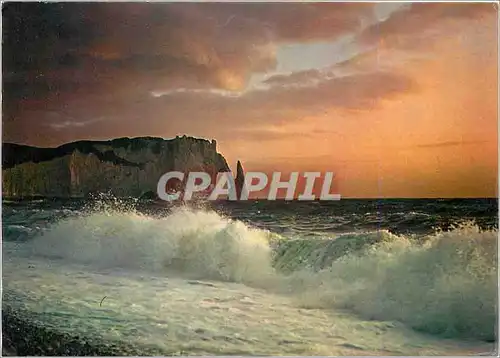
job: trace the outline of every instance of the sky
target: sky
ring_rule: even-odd
[[[344,197],[497,197],[498,133],[498,9],[491,3],[8,3],[2,5],[3,62],[2,129],[3,141],[47,147],[84,139],[100,140],[121,137],[154,136],[168,138],[183,134],[217,140],[219,150],[235,170],[236,160],[241,160],[246,171],[283,172],[300,171],[335,172],[335,190]]]

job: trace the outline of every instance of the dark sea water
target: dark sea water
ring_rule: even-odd
[[[418,355],[484,353],[482,343],[495,340],[497,309],[497,269],[498,199],[345,200],[326,202],[268,201],[227,202],[195,202],[173,205],[162,202],[102,197],[95,200],[60,200],[2,201],[3,259],[3,308],[25,315],[38,324],[68,334],[114,341],[116,347],[134,346],[136,355],[146,346],[156,354],[257,355]]]
[[[387,230],[396,234],[429,234],[438,229],[447,230],[460,223],[471,222],[485,229],[498,228],[498,201],[495,197],[486,199],[367,199],[363,200],[347,199],[336,201],[260,201],[256,200],[233,202],[226,201],[189,203],[184,205],[189,207],[213,210],[222,215],[245,222],[254,227],[265,229],[288,237],[321,236],[330,236],[334,234],[373,230]],[[109,200],[92,202],[80,200],[42,200],[11,202],[3,202],[3,211],[2,215],[4,240],[9,241],[27,239],[43,230],[50,224],[62,219],[105,207],[111,207],[131,209],[153,216],[166,216],[174,206],[165,202],[141,201],[131,199]]]

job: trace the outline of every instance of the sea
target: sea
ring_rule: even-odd
[[[497,271],[498,199],[400,199],[320,201],[286,201],[204,202],[171,203],[101,196],[91,199],[48,199],[2,202],[3,312],[16,312],[33,325],[76,336],[85,341],[112,342],[114,347],[134,347],[136,354],[152,352],[157,355],[303,355],[308,356],[375,355],[494,355],[497,349],[498,277]],[[123,348],[120,355],[127,355],[127,348]]]

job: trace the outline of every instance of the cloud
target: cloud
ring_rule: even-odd
[[[311,109],[329,107],[364,109],[375,104],[377,100],[416,90],[416,83],[402,74],[383,72],[372,72],[332,78],[319,82],[315,87],[289,87],[278,86],[265,90],[256,90],[249,92],[242,96],[235,96],[231,98],[215,98],[209,95],[207,91],[173,91],[169,93],[171,98],[168,103],[194,103],[205,104],[213,109],[221,108],[226,110],[233,109],[241,112],[250,111],[254,108],[267,113],[272,113],[272,109],[286,109],[292,106],[306,111]],[[293,81],[280,79],[280,83]]]
[[[162,93],[171,94],[181,91],[192,91],[209,96],[237,96],[246,89],[252,74],[273,71],[277,65],[276,48],[283,43],[305,41],[332,40],[359,28],[363,17],[371,17],[373,6],[365,4],[284,4],[161,3],[8,3],[3,8],[3,122],[18,121],[6,128],[15,137],[29,128],[48,125],[40,123],[46,111],[58,111],[72,117],[87,118],[94,116],[119,117],[122,108],[136,108],[143,110],[145,98]],[[37,121],[27,116],[36,116]]]
[[[473,145],[478,145],[490,142],[486,140],[470,141],[465,140],[463,141],[449,141],[433,143],[423,144],[417,145],[415,146],[416,148],[429,149],[441,148],[446,147],[466,146]]]
[[[279,141],[302,137],[312,137],[312,134],[310,133],[286,131],[282,131],[269,129],[243,129],[239,129],[233,130],[228,133],[232,139],[240,140],[253,141]]]
[[[436,26],[446,22],[453,22],[457,23],[461,20],[476,19],[488,14],[493,15],[497,12],[492,3],[412,3],[405,6],[394,12],[384,21],[376,23],[363,30],[357,39],[366,45],[396,46],[410,48],[426,43],[436,36]]]
[[[280,135],[270,129],[258,132],[260,127],[285,125],[309,116],[322,115],[335,109],[347,111],[353,110],[368,111],[378,107],[380,100],[405,95],[419,89],[417,85],[410,79],[401,74],[385,73],[371,73],[333,78],[311,87],[286,87],[276,86],[266,90],[256,90],[247,92],[239,96],[225,96],[206,90],[177,90],[169,92],[158,92],[155,97],[149,92],[140,97],[135,97],[134,93],[122,97],[111,94],[91,97],[75,98],[65,103],[65,108],[58,108],[56,103],[42,111],[24,112],[24,121],[4,122],[4,133],[8,133],[5,140],[33,138],[32,133],[38,133],[36,140],[50,141],[51,145],[55,141],[94,137],[105,138],[135,135],[162,135],[183,133],[229,140],[236,138],[255,140],[259,138],[276,138]],[[89,118],[104,118],[96,125],[80,125]],[[47,123],[58,129],[57,135],[50,134],[46,129]],[[59,119],[50,115],[51,110],[59,113]],[[293,135],[298,134],[305,136],[304,132],[295,131]],[[332,122],[342,118],[331,117]],[[281,134],[286,138],[288,129]],[[39,136],[46,133],[46,137]],[[73,125],[67,122],[78,123]]]
[[[76,128],[83,127],[100,121],[103,119],[93,119],[95,120],[79,121],[71,121],[67,120],[62,122],[54,122],[49,124],[48,126],[56,130],[61,130],[69,128]]]
[[[335,3],[245,3],[156,3],[47,3],[9,3],[4,6],[4,114],[4,139],[42,144],[55,144],[76,139],[142,135],[168,136],[183,133],[230,140],[237,138],[247,142],[272,141],[279,138],[314,137],[314,133],[287,127],[288,123],[301,120],[306,122],[314,115],[325,117],[342,132],[346,126],[366,125],[367,137],[379,123],[392,122],[397,129],[409,117],[405,112],[396,121],[389,113],[376,117],[387,99],[394,99],[406,106],[405,100],[422,90],[421,85],[431,77],[441,78],[438,71],[418,71],[408,59],[409,48],[419,55],[427,51],[437,60],[447,61],[444,53],[425,46],[433,38],[449,41],[441,32],[444,24],[460,27],[463,22],[483,15],[469,15],[462,4],[416,4],[387,14],[387,19],[364,30],[363,25],[373,23],[373,4]],[[282,44],[324,41],[330,43],[342,38],[343,45],[334,48],[343,56],[332,56],[332,61],[345,58],[345,54],[360,54],[345,62],[325,70],[317,69],[277,74],[277,54]],[[247,86],[256,76],[264,80],[257,87]],[[93,126],[87,118],[106,118]],[[263,128],[267,125],[286,128],[282,131]],[[59,112],[59,118],[50,117],[49,112]],[[382,37],[386,46],[378,46]],[[451,55],[461,54],[450,50]],[[426,116],[419,112],[415,116]]]
[[[373,72],[369,73],[362,73],[339,77],[334,77],[317,83],[316,86],[307,88],[301,87],[278,87],[268,93],[266,98],[260,98],[259,103],[267,109],[277,105],[285,106],[293,106],[298,108],[321,109],[325,109],[334,107],[338,108],[355,109],[368,109],[376,106],[378,100],[405,93],[416,90],[416,83],[411,79],[399,73],[380,72]]]
[[[295,135],[306,136],[317,136],[324,128],[311,128],[311,132],[289,130],[288,124],[297,121],[302,121],[305,117],[320,115],[334,111],[368,111],[379,107],[381,100],[402,96],[418,91],[418,86],[414,81],[400,74],[374,72],[369,74],[359,74],[326,80],[315,86],[309,87],[288,87],[276,86],[266,90],[254,90],[237,97],[221,96],[203,92],[173,92],[168,95],[155,98],[151,97],[142,109],[133,109],[130,113],[142,113],[141,123],[129,124],[128,130],[143,128],[146,120],[150,131],[164,131],[166,127],[177,132],[198,133],[223,139],[233,139],[238,138],[248,140],[290,138]],[[329,121],[334,122],[342,118],[332,117]],[[123,119],[130,123],[132,119]],[[279,126],[283,126],[283,132]]]
[[[174,89],[165,91],[152,91],[151,93],[152,97],[156,98],[173,95],[186,93],[189,94],[201,94],[218,96],[236,98],[242,96],[242,92],[231,91],[222,89],[210,88],[206,89],[206,88],[199,89],[199,88],[190,89],[192,88],[178,88]]]
[[[274,86],[307,86],[316,85],[323,81],[330,79],[335,75],[331,72],[327,71],[322,71],[315,69],[309,69],[311,70],[299,71],[288,74],[281,74],[273,75],[267,78],[263,82],[263,84]]]
[[[185,78],[196,85],[204,85],[229,90],[237,90],[245,87],[250,75],[255,72],[265,72],[276,67],[275,46],[280,42],[325,39],[333,39],[359,27],[361,14],[370,16],[371,6],[360,4],[287,4],[145,3],[87,3],[71,4],[60,3],[34,4],[12,3],[6,5],[3,12],[5,41],[4,46],[4,63],[8,73],[26,72],[25,85],[32,84],[31,76],[59,70],[81,72],[81,68],[87,68],[86,75],[95,81],[92,86],[105,82],[120,82],[120,76],[137,81],[154,78],[170,81],[175,77]],[[50,83],[52,77],[43,77]],[[148,72],[149,76],[141,73]]]

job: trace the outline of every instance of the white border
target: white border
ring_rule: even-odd
[[[497,48],[498,54],[497,81],[498,87],[497,96],[500,95],[500,35],[499,30],[500,26],[499,5],[499,1],[489,0],[477,0],[473,1],[461,0],[426,0],[422,1],[401,0],[377,0],[373,1],[357,0],[344,1],[338,0],[317,0],[310,3],[411,3],[489,3],[497,5]],[[67,3],[104,2],[115,2],[119,3],[124,2],[131,3],[135,2],[137,3],[146,2],[159,3],[176,2],[180,3],[187,2],[197,2],[206,3],[214,1],[199,1],[193,0],[171,1],[152,0],[148,1],[134,1],[112,0],[103,1],[95,0],[80,1],[68,0]],[[497,317],[497,339],[495,343],[496,352],[486,352],[478,354],[481,356],[499,356],[499,327],[500,317]],[[500,160],[500,126],[499,122],[500,116],[500,96],[497,105],[497,147]],[[225,0],[224,3],[261,3],[266,1],[258,0]],[[497,315],[499,314],[500,300],[500,295],[498,292],[500,285],[500,270],[497,270],[498,278],[497,284],[497,296],[498,302],[497,307]],[[497,200],[500,192],[500,173],[497,167],[497,181],[498,185]],[[277,3],[297,3],[300,1],[288,0],[271,1]],[[216,356],[219,357],[226,357],[230,358],[241,357],[267,357],[265,356]],[[3,267],[3,245],[0,245],[0,258]],[[500,257],[500,245],[497,239],[497,261]],[[0,289],[3,293],[3,278],[0,281]],[[379,357],[411,357],[409,356],[376,356]],[[20,0],[23,2],[40,2],[35,0]],[[0,241],[3,241],[3,229],[0,233]],[[17,2],[1,0],[1,4],[12,2]],[[211,357],[209,356],[182,356],[185,357]],[[450,357],[448,356],[421,356],[424,357]],[[46,0],[43,2],[59,2],[54,0]],[[0,127],[0,134],[2,134],[3,124]],[[2,213],[2,203],[0,203],[0,213]],[[0,95],[0,100],[4,100],[1,92]],[[0,346],[2,346],[2,337],[0,337]],[[2,304],[3,295],[0,299],[0,304]],[[0,329],[3,323],[0,320]],[[303,356],[289,356],[292,357],[305,357]],[[469,356],[455,356],[458,357],[471,357]],[[2,18],[0,18],[0,26],[2,23]],[[500,205],[498,213],[500,218]],[[368,356],[355,356],[358,357],[370,357]],[[1,32],[3,36],[3,26]],[[345,358],[351,356],[341,356]],[[0,155],[2,150],[0,146]],[[318,356],[322,358],[327,356]],[[0,222],[3,220],[1,216]],[[0,65],[2,60],[0,58]],[[1,189],[2,183],[0,184]]]

